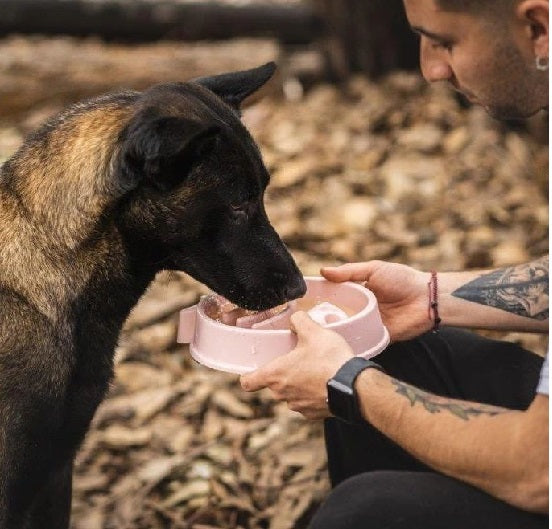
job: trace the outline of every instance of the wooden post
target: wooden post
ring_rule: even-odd
[[[314,11],[324,22],[325,28],[322,46],[326,55],[332,76],[338,80],[345,78],[353,72],[362,72],[372,77],[376,77],[391,70],[401,68],[416,68],[418,60],[418,44],[416,38],[409,29],[401,0],[310,0]]]

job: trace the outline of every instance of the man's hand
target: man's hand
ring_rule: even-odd
[[[371,261],[364,263],[353,263],[333,268],[323,268],[320,273],[327,279],[334,282],[342,282],[347,281],[364,282],[365,286],[373,292],[377,299],[383,322],[390,334],[392,342],[407,340],[418,336],[432,329],[433,323],[428,317],[428,283],[430,275],[401,264],[389,263],[378,261]]]
[[[240,380],[244,391],[256,391],[266,387],[270,389],[277,400],[287,401],[289,408],[302,414],[308,419],[321,419],[330,415],[326,401],[327,395],[326,383],[338,370],[342,365],[354,355],[352,350],[345,340],[337,333],[323,328],[317,324],[304,312],[297,312],[291,316],[292,330],[297,333],[298,341],[296,348],[286,355],[278,358],[267,365],[250,374],[242,376]]]
[[[492,270],[438,273],[438,291],[439,315],[444,326],[528,332],[548,332],[548,256],[522,265]],[[353,263],[334,268],[324,268],[320,271],[326,279],[336,282],[351,281],[362,282],[376,295],[383,321],[389,331],[393,342],[414,338],[430,330],[434,322],[428,318],[428,283],[431,275],[404,265],[379,261],[370,261],[365,263]]]

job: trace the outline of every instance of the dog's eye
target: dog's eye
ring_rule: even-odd
[[[243,222],[247,220],[250,209],[249,203],[245,203],[235,204],[230,204],[230,213],[232,218],[237,222]]]

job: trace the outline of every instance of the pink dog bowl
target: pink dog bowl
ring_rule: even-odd
[[[273,330],[242,328],[224,324],[207,315],[216,303],[214,294],[202,298],[199,304],[185,309],[181,311],[177,341],[181,343],[189,343],[192,357],[205,366],[223,371],[239,374],[251,372],[293,349],[297,342],[296,335],[289,330]],[[301,301],[306,299],[331,303],[339,307],[346,308],[348,313],[353,315],[344,320],[323,325],[327,328],[337,332],[343,336],[356,354],[365,358],[371,358],[384,350],[389,343],[389,334],[382,322],[375,297],[371,291],[355,283],[332,283],[320,277],[306,277],[307,290],[306,297],[294,302],[301,309]]]

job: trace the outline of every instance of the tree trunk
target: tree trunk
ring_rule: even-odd
[[[323,42],[323,48],[326,55],[332,77],[340,80],[355,72],[362,72],[371,77],[376,77],[393,69],[408,69],[416,67],[418,62],[418,46],[416,38],[409,29],[401,0],[311,0],[314,11],[325,23]]]

